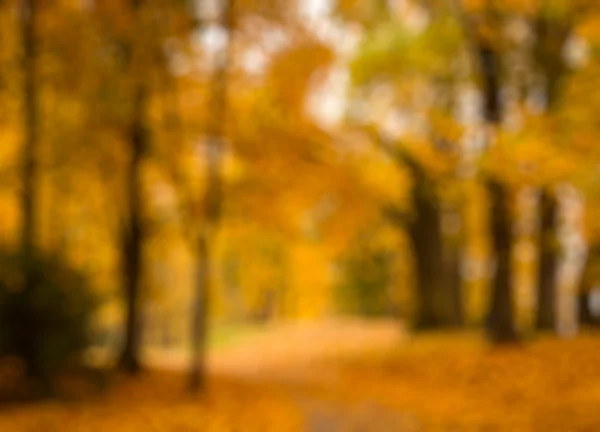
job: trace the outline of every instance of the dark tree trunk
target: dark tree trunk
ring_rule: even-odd
[[[39,362],[37,352],[39,342],[36,331],[35,315],[31,317],[29,304],[33,301],[32,296],[34,285],[34,276],[32,267],[35,250],[35,222],[37,214],[36,203],[36,187],[38,171],[36,161],[36,155],[38,144],[38,93],[36,77],[37,53],[36,26],[37,4],[36,0],[20,0],[19,10],[22,50],[22,65],[23,83],[22,93],[23,121],[23,131],[24,135],[21,153],[21,177],[22,187],[20,204],[22,221],[21,244],[21,270],[23,274],[23,287],[20,310],[13,311],[22,325],[18,339],[16,343],[20,345],[20,350],[23,354],[28,376],[38,380],[45,380],[44,368]]]
[[[557,315],[556,294],[557,296],[556,280],[558,239],[557,238],[557,219],[558,205],[555,197],[545,188],[542,192],[540,202],[541,220],[538,244],[540,249],[540,254],[538,288],[538,304],[536,326],[538,330],[554,330],[557,324],[556,319]]]
[[[36,209],[36,188],[37,168],[35,159],[38,145],[38,109],[36,75],[36,63],[37,49],[35,24],[37,8],[36,0],[21,0],[20,7],[21,32],[23,52],[22,56],[24,137],[22,151],[21,171],[22,189],[21,200],[22,222],[22,235],[21,244],[24,262],[26,288],[30,284],[27,270],[34,248]]]
[[[414,210],[414,215],[409,226],[409,233],[414,253],[416,279],[418,303],[415,324],[418,329],[431,329],[455,325],[451,312],[452,306],[448,292],[449,285],[445,284],[442,279],[444,271],[443,260],[443,243],[441,227],[441,205],[432,181],[428,179],[423,169],[408,154],[403,154],[402,158],[411,171],[414,183],[412,195]]]
[[[493,279],[491,301],[488,317],[488,330],[492,340],[498,342],[511,342],[517,340],[517,336],[513,306],[511,259],[512,233],[512,224],[509,206],[509,196],[506,186],[491,178],[487,183],[491,204],[490,222],[491,228],[493,253],[495,258],[495,273]],[[480,71],[483,83],[484,103],[484,116],[492,134],[497,130],[501,123],[502,111],[500,77],[501,71],[499,55],[495,50],[484,42],[478,49]]]
[[[415,266],[415,274],[416,282],[415,287],[417,308],[415,319],[415,327],[422,330],[456,326],[460,322],[456,313],[456,305],[463,301],[454,297],[458,292],[454,291],[452,285],[445,280],[444,243],[442,232],[442,208],[434,183],[427,175],[418,162],[409,154],[405,150],[392,147],[381,141],[383,148],[395,158],[398,163],[410,170],[413,179],[412,200],[413,211],[411,216],[404,215],[393,206],[385,208],[384,212],[391,221],[407,232],[412,246]]]
[[[541,192],[541,199],[539,207],[540,231],[538,243],[539,253],[538,304],[536,326],[538,330],[547,331],[555,331],[557,323],[557,314],[556,307],[558,289],[556,276],[558,263],[559,247],[557,234],[558,216],[558,203],[556,198],[546,186]],[[535,48],[535,54],[545,86],[547,110],[551,112],[555,109],[560,94],[561,80],[567,72],[567,65],[564,58],[563,49],[571,31],[568,27],[541,17],[536,23],[537,42]]]
[[[122,256],[121,260],[122,282],[125,307],[124,340],[119,362],[120,369],[129,374],[137,374],[141,368],[140,357],[141,335],[141,307],[140,302],[141,280],[143,269],[142,254],[144,234],[142,216],[142,200],[141,167],[144,156],[148,146],[148,132],[146,122],[146,114],[148,99],[147,90],[143,78],[135,76],[131,92],[132,101],[130,122],[128,128],[126,138],[129,144],[130,156],[126,174],[127,211],[125,224],[122,233]],[[129,74],[134,73],[134,66],[138,59],[139,54],[132,35],[125,45],[126,59],[125,73]],[[139,11],[142,5],[142,0],[130,0],[130,6],[133,13],[133,18],[137,23]]]
[[[479,60],[483,83],[484,103],[484,117],[489,126],[496,128],[501,124],[502,116],[502,106],[500,96],[500,64],[498,54],[495,50],[490,47],[484,45],[479,48]]]
[[[140,85],[136,90],[132,120],[129,137],[131,154],[127,174],[128,223],[124,228],[123,237],[122,275],[124,298],[126,306],[124,342],[120,360],[120,367],[129,374],[136,374],[140,369],[140,344],[141,340],[140,305],[140,286],[142,271],[143,226],[141,211],[142,206],[141,187],[141,165],[145,149],[147,145],[147,134],[145,126],[146,95],[144,88]]]
[[[204,225],[199,231],[199,237],[197,241],[197,273],[195,302],[193,311],[191,335],[192,339],[192,359],[189,385],[191,392],[199,391],[205,387],[205,378],[204,363],[208,323],[209,295],[211,291],[214,278],[212,277],[214,254],[212,249],[221,214],[223,195],[223,185],[221,172],[224,132],[227,111],[228,75],[229,71],[234,23],[234,0],[224,0],[222,8],[222,24],[228,35],[227,45],[224,50],[223,57],[216,62],[211,88],[209,106],[210,114],[207,120],[207,136],[205,141],[207,166],[206,182],[207,186],[202,201],[202,221]]]
[[[495,273],[492,288],[492,294],[488,322],[488,331],[493,341],[503,343],[517,340],[513,304],[511,255],[512,237],[512,226],[508,204],[508,197],[505,188],[500,184],[490,181],[488,186],[491,200],[491,218],[492,241],[495,258]]]
[[[411,236],[415,253],[418,293],[420,297],[419,312],[416,323],[417,327],[422,329],[433,328],[444,326],[446,319],[443,312],[443,300],[440,295],[441,286],[440,273],[442,266],[441,250],[442,250],[439,207],[433,199],[423,196],[420,192],[416,192],[415,200],[416,208],[415,220],[411,228]]]
[[[221,160],[221,154],[220,143],[213,142],[208,144],[208,164],[207,187],[204,199],[204,225],[201,229],[197,242],[196,255],[196,292],[193,310],[191,335],[192,339],[192,364],[190,374],[190,390],[197,391],[205,387],[205,381],[204,360],[206,347],[208,324],[208,306],[214,279],[212,275],[214,264],[213,245],[222,204],[222,181],[220,172]]]
[[[209,240],[206,235],[201,235],[197,245],[196,256],[196,290],[192,321],[192,358],[193,360],[190,373],[190,387],[193,392],[205,387],[205,374],[204,361],[207,337],[207,317],[209,296],[209,292],[211,285],[210,269],[211,263]]]

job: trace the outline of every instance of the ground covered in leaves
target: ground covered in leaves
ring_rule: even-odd
[[[493,348],[477,333],[392,337],[389,328],[378,327],[369,338],[369,331],[357,330],[355,341],[363,350],[328,350],[320,355],[313,349],[311,356],[296,356],[298,351],[311,351],[308,340],[333,335],[342,347],[355,330],[348,330],[335,336],[335,331],[313,329],[280,334],[280,347],[269,352],[263,344],[273,345],[277,340],[264,338],[232,351],[227,364],[225,356],[211,360],[211,375],[205,395],[191,396],[186,393],[184,376],[178,371],[147,372],[135,380],[111,375],[106,389],[83,392],[81,397],[71,400],[7,406],[0,410],[0,431],[260,431],[560,431],[600,431],[600,334],[585,333],[570,341],[544,337],[513,347]],[[286,362],[285,345],[291,350]]]

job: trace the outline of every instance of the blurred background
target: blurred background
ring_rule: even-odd
[[[0,0],[0,404],[0,431],[107,431],[111,430],[202,431],[255,431],[596,430],[600,425],[600,332],[600,178],[600,3],[591,0]]]

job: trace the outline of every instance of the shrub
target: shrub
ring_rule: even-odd
[[[380,317],[390,315],[393,311],[393,306],[391,302],[389,292],[392,281],[392,262],[393,256],[389,251],[371,244],[367,241],[358,241],[346,254],[338,264],[341,271],[341,278],[336,287],[337,300],[342,312],[356,314],[365,317]]]
[[[46,383],[50,381],[76,358],[89,344],[90,321],[98,302],[83,274],[75,269],[59,257],[39,254],[30,260],[27,267],[32,282],[28,289],[24,288],[21,256],[15,254],[3,253],[0,257],[0,356],[13,356],[21,359],[30,377]]]

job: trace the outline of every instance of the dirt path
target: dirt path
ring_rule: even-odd
[[[330,321],[311,323],[296,323],[273,326],[260,335],[250,338],[237,346],[209,354],[208,361],[209,370],[214,373],[223,373],[245,377],[269,378],[277,375],[281,377],[306,379],[312,376],[316,378],[319,374],[315,365],[337,357],[383,350],[392,348],[402,341],[405,335],[397,322],[387,321],[379,321],[367,322],[359,320],[330,320]]]
[[[407,335],[395,321],[331,320],[325,322],[278,324],[267,328],[264,333],[252,336],[233,347],[209,353],[208,368],[210,374],[251,381],[256,383],[285,384],[305,416],[307,430],[313,432],[362,431],[389,431],[408,432],[416,430],[414,423],[409,416],[388,410],[372,402],[367,401],[357,405],[351,405],[344,401],[322,398],[318,395],[328,393],[328,388],[335,387],[340,381],[334,360],[344,357],[395,348]],[[186,367],[185,359],[180,356],[169,356],[164,353],[156,353],[148,359],[154,366],[181,369]]]
[[[259,333],[248,336],[233,346],[214,350],[207,354],[207,368],[210,374],[225,375],[238,378],[272,380],[276,377],[280,379],[293,380],[318,379],[322,374],[315,366],[328,360],[376,351],[378,352],[395,347],[406,338],[406,333],[398,323],[390,320],[369,321],[353,319],[333,319],[325,321],[313,322],[279,323],[268,326]],[[186,371],[189,360],[183,353],[157,350],[151,350],[146,353],[145,363],[154,368],[181,371]]]
[[[318,392],[306,391],[307,387],[318,388],[327,394],[327,388],[338,384],[340,379],[335,366],[335,358],[394,348],[406,336],[395,321],[366,322],[357,320],[339,320],[325,322],[292,324],[275,327],[259,337],[254,338],[235,348],[214,355],[209,358],[209,367],[214,373],[232,375],[253,380],[286,383],[304,413],[307,430],[311,432],[364,431],[382,432],[389,431],[408,432],[416,429],[408,416],[389,411],[377,404],[368,402],[350,406],[346,402],[319,398]]]

